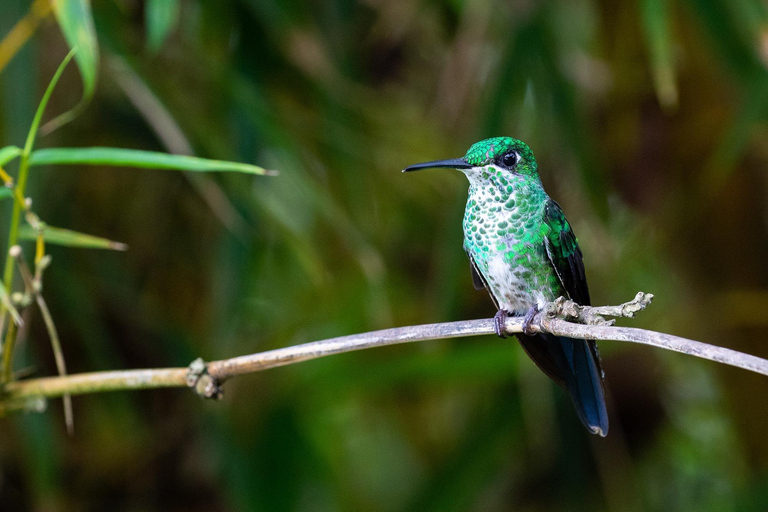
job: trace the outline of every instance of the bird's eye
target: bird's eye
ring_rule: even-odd
[[[501,161],[502,165],[508,168],[514,167],[519,161],[519,157],[518,153],[514,151],[509,151],[511,152],[506,153],[502,156]]]

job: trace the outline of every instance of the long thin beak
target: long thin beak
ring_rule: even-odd
[[[409,172],[432,168],[441,168],[464,169],[472,168],[473,166],[467,163],[462,157],[458,159],[440,160],[416,164],[410,166],[404,169],[403,172]]]

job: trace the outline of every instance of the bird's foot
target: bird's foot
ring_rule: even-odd
[[[535,335],[537,331],[532,327],[532,323],[536,315],[540,310],[539,306],[534,304],[527,312],[524,317],[522,324],[522,332],[529,336]]]
[[[494,325],[494,330],[497,335],[502,338],[507,338],[505,326],[505,322],[507,317],[509,316],[509,312],[503,309],[499,309],[495,315],[493,319]]]

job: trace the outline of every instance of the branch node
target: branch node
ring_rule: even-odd
[[[218,381],[208,373],[207,365],[202,358],[196,358],[188,367],[186,378],[187,386],[193,389],[195,393],[204,398],[213,399],[221,399],[223,395],[223,391]]]

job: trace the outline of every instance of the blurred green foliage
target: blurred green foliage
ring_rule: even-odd
[[[546,189],[562,205],[581,241],[595,303],[618,303],[643,290],[657,294],[655,304],[632,325],[670,332],[767,357],[765,330],[768,325],[768,16],[761,0],[549,0],[544,2],[199,0],[178,1],[103,0],[93,3],[94,58],[66,71],[48,109],[52,113],[75,111],[80,116],[39,141],[38,147],[110,146],[145,149],[257,164],[282,173],[274,179],[232,174],[209,176],[100,168],[33,167],[28,190],[39,216],[56,226],[128,243],[130,251],[117,253],[54,246],[44,289],[72,372],[185,365],[196,357],[221,358],[376,328],[492,315],[491,300],[471,287],[460,227],[466,193],[465,178],[449,171],[402,175],[398,170],[417,161],[460,156],[472,142],[488,136],[511,135],[527,141],[537,155]],[[568,401],[510,341],[491,337],[426,343],[342,355],[229,381],[223,403],[207,403],[179,390],[75,397],[76,436],[67,438],[58,402],[47,413],[3,419],[0,508],[10,510],[675,510],[765,510],[768,504],[768,384],[763,377],[648,348],[602,343],[612,429],[606,440],[592,439],[579,424]],[[0,146],[21,145],[42,91],[74,39],[54,23],[43,23],[0,74]],[[47,376],[56,371],[41,319],[32,317],[16,365]],[[29,0],[0,1],[0,38],[31,8]],[[0,201],[0,230],[6,229],[11,201]],[[87,12],[89,2],[70,0],[73,18]]]

